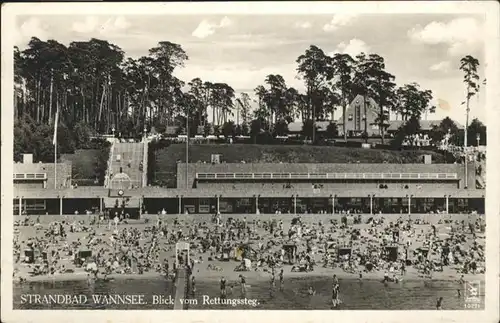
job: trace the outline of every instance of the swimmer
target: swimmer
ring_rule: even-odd
[[[192,297],[195,298],[196,287],[195,276],[192,276],[191,281],[191,289]]]
[[[284,287],[284,272],[282,268],[279,274],[280,287],[280,291],[283,291]]]
[[[333,286],[332,293],[332,303],[333,307],[337,307],[337,306],[339,303],[339,285],[337,284]]]
[[[338,279],[335,273],[333,276],[333,285],[339,284],[338,283]]]
[[[241,291],[243,295],[246,293],[246,280],[244,276],[240,274],[239,276],[240,278]]]
[[[273,290],[274,292],[275,283],[275,279],[274,274],[272,274],[270,280],[269,291],[270,297],[273,297],[274,295]]]
[[[221,298],[225,298],[226,296],[226,281],[224,277],[222,277],[220,281],[220,292]]]
[[[316,294],[316,292],[311,285],[308,289],[308,292],[307,290],[308,295],[312,296]]]
[[[465,283],[464,276],[465,275],[461,275],[460,279],[458,280],[459,288],[457,288],[457,296],[460,297],[461,295],[461,291],[462,285],[463,287]]]
[[[436,305],[436,309],[438,310],[442,310],[442,307],[443,297],[439,297],[437,300]]]

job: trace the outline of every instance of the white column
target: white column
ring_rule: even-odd
[[[178,201],[178,214],[182,214],[182,198],[179,194]]]
[[[446,214],[450,213],[449,212],[449,195],[447,195],[445,196],[446,206]]]
[[[259,211],[259,198],[260,197],[256,196],[256,209],[255,213],[257,214],[261,213]]]
[[[19,202],[18,200],[19,204],[19,209],[18,211],[19,215],[22,215],[22,198],[23,197],[19,196]]]
[[[220,207],[220,195],[217,195],[217,213],[219,213]]]
[[[370,195],[370,214],[373,215],[373,195]]]
[[[59,207],[60,205],[60,216],[64,215],[63,214],[63,196],[60,196]]]
[[[103,198],[101,198],[99,199],[100,203],[100,207],[99,208],[100,212],[103,212]]]
[[[293,198],[293,206],[294,214],[298,214],[297,213],[296,209],[297,211],[296,205],[297,207],[296,203],[297,205],[297,199],[296,197],[298,196],[294,195]]]
[[[335,212],[335,196],[332,196],[332,213],[334,216]]]
[[[411,195],[408,195],[408,214],[411,214]]]

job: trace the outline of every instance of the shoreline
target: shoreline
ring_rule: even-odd
[[[219,281],[222,276],[229,280],[238,280],[238,275],[241,274],[253,281],[268,281],[271,273],[262,271],[245,271],[241,272],[233,271],[218,271],[214,272],[200,271],[196,271],[196,266],[194,275],[198,281]],[[13,278],[13,283],[18,284],[36,282],[44,283],[74,281],[84,281],[88,279],[87,272],[83,272],[66,273],[51,275],[41,275],[37,276],[19,275]],[[306,273],[285,271],[285,279],[294,278],[330,278],[335,274],[339,279],[354,280],[358,280],[360,276],[356,273],[352,273],[346,272],[338,268],[334,269],[322,269]],[[411,281],[415,282],[426,281],[441,281],[450,282],[457,281],[462,274],[446,271],[433,273],[433,278],[424,277],[414,270],[408,270],[406,274],[402,277],[399,272],[396,275],[404,281]],[[147,272],[142,274],[109,274],[107,277],[114,280],[137,280],[160,279],[169,280],[165,275],[157,272]],[[384,272],[363,272],[363,277],[360,281],[382,281]],[[474,280],[485,281],[485,274],[464,274],[464,280]],[[26,279],[20,283],[19,278]],[[103,280],[100,276],[98,279]]]

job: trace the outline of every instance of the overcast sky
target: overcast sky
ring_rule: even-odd
[[[484,62],[484,44],[482,40],[484,17],[479,15],[404,14],[354,15],[341,14],[337,15],[262,15],[258,16],[232,15],[205,16],[201,15],[135,16],[21,16],[17,21],[16,44],[23,50],[31,37],[35,36],[43,40],[54,39],[67,45],[72,41],[94,38],[104,39],[121,47],[127,56],[139,57],[144,55],[160,41],[168,41],[180,44],[190,57],[184,67],[174,73],[185,82],[199,76],[203,81],[226,82],[238,92],[247,92],[252,95],[255,87],[263,82],[267,74],[281,74],[289,85],[303,91],[303,81],[297,78],[295,59],[312,44],[319,46],[327,53],[343,52],[355,55],[363,51],[367,53],[377,53],[385,58],[387,70],[396,76],[396,84],[401,85],[411,82],[417,82],[425,89],[432,89],[435,99],[446,100],[451,105],[451,111],[440,110],[428,119],[439,119],[447,115],[464,124],[465,119],[465,108],[460,105],[464,98],[464,86],[461,73],[458,69],[460,58],[469,54]],[[472,100],[471,117],[478,117],[485,123],[484,92]],[[484,78],[483,65],[479,74]]]

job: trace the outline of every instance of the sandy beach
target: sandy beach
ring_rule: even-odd
[[[206,255],[195,249],[191,249],[191,257],[198,262],[200,255],[203,260],[199,263],[195,263],[193,274],[197,280],[217,281],[223,276],[230,281],[237,281],[240,274],[244,274],[247,279],[253,281],[269,280],[271,274],[269,268],[265,266],[252,269],[243,273],[233,270],[241,263],[232,259],[228,261],[208,261]],[[117,225],[119,231],[136,229],[142,231],[147,231],[160,219],[164,225],[183,231],[188,234],[189,223],[196,223],[209,226],[211,215],[144,215],[142,220],[129,220],[127,224],[121,223]],[[63,281],[84,280],[88,279],[88,273],[85,268],[75,266],[69,256],[63,257],[58,260],[58,266],[64,265],[64,268],[74,270],[70,273],[57,271],[53,274],[32,275],[33,266],[20,261],[15,264],[15,275],[14,280],[39,281]],[[325,267],[321,264],[323,252],[318,244],[312,248],[312,253],[317,264],[312,272],[291,272],[292,265],[284,264],[282,266],[286,277],[336,276],[340,279],[359,279],[359,272],[347,272],[342,268]],[[93,251],[102,246],[114,232],[114,224],[111,225],[112,229],[108,230],[110,224],[90,225],[91,217],[64,216],[64,221],[69,224],[79,220],[82,226],[88,226],[89,232],[68,232],[65,241],[70,244],[88,237],[90,230],[105,242],[88,248]],[[18,234],[19,249],[24,250],[29,239],[42,238],[45,234],[46,230],[57,217],[53,216],[39,217],[40,224],[33,226],[16,226]],[[458,266],[444,266],[441,271],[433,271],[431,280],[458,280],[462,274],[465,280],[484,280],[484,274],[458,273]],[[451,215],[411,215],[413,221],[424,220],[430,220],[428,224],[415,225],[416,230],[421,230],[422,235],[429,232],[433,222],[441,232],[450,224],[438,224],[440,220],[451,218]],[[234,219],[244,219],[249,223],[255,219],[281,221],[284,228],[289,227],[294,215],[284,214],[274,215],[230,215]],[[149,270],[140,274],[136,273],[124,273],[114,272],[107,275],[108,279],[143,279],[165,277],[165,272]],[[326,223],[333,218],[340,219],[341,215],[310,214],[300,216],[304,226],[315,226],[322,221]],[[427,280],[431,278],[415,268],[408,266],[402,280]],[[159,259],[168,259],[172,265],[175,260],[175,252],[173,244],[166,243],[158,253]],[[363,280],[382,280],[384,276],[384,270],[375,270],[371,271],[363,271]],[[456,215],[452,218],[458,222],[464,220],[474,221],[481,216]],[[261,229],[257,228],[260,236],[258,241],[278,239]],[[360,224],[348,224],[353,228],[362,230],[367,229],[371,226],[364,221]],[[423,238],[415,238],[411,241],[413,249],[421,245]],[[409,218],[404,215],[387,215],[383,217],[395,221],[399,218]],[[477,242],[484,245],[484,238],[478,233]],[[216,270],[207,268],[210,263],[216,266]],[[362,215],[363,220],[370,219],[371,215]],[[339,230],[334,237],[338,238],[343,234]],[[16,221],[26,221],[20,217],[15,217]],[[32,216],[28,221],[37,221]],[[230,216],[221,215],[223,219]]]

